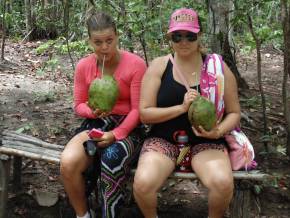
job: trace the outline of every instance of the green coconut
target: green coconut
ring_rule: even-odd
[[[197,128],[201,125],[206,131],[210,131],[216,124],[217,119],[215,105],[210,101],[204,97],[200,96],[198,96],[192,103],[189,108],[188,112],[188,116],[189,120],[192,125],[193,126]]]
[[[88,103],[89,107],[93,109],[94,110],[99,109],[103,112],[110,112],[113,108],[115,104],[118,97],[119,91],[118,86],[116,81],[112,76],[108,75],[104,75],[101,79],[97,78],[90,83],[89,91],[88,95],[89,95]]]

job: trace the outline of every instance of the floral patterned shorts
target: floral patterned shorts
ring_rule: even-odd
[[[158,152],[163,154],[170,158],[173,162],[176,162],[176,160],[179,154],[179,150],[177,146],[161,138],[153,137],[145,140],[142,148],[140,156],[147,152],[152,151]],[[198,144],[194,146],[191,147],[191,151],[192,155],[191,158],[195,155],[202,151],[211,149],[224,151],[227,147],[223,144],[205,143],[203,144]]]

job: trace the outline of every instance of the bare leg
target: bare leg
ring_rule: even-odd
[[[140,158],[138,164],[137,170],[134,179],[133,189],[134,191],[134,196],[145,218],[156,218],[157,214],[157,192],[174,169],[175,165],[173,161],[165,155],[153,151],[142,154]]]
[[[73,207],[75,211],[78,216],[83,216],[88,210],[86,202],[85,189],[85,182],[82,174],[88,167],[92,160],[88,158],[84,150],[82,145],[84,141],[88,140],[87,132],[81,132],[70,140],[66,146],[61,156],[61,160],[60,169],[61,175],[65,190]]]
[[[232,171],[230,163],[228,156],[224,152],[216,150],[205,150],[195,155],[192,161],[192,166],[194,170],[200,179],[203,184],[209,189],[208,201],[209,207],[209,218],[222,218],[232,198],[233,192],[233,178]]]

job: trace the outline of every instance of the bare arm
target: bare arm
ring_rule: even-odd
[[[221,123],[217,126],[220,132],[220,136],[221,136],[235,128],[239,123],[241,114],[239,100],[238,96],[237,83],[235,78],[233,74],[227,65],[224,62],[224,67],[225,87],[224,99],[225,105],[225,116]]]
[[[140,103],[140,117],[142,122],[148,124],[163,122],[174,118],[188,111],[189,106],[193,99],[194,95],[190,95],[182,104],[164,108],[157,107],[157,95],[160,87],[161,81],[162,76],[166,67],[168,60],[168,56],[163,56],[165,57],[160,57],[155,59],[150,65],[145,74],[142,81]]]

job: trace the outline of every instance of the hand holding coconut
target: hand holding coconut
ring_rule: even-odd
[[[206,130],[201,126],[196,127],[192,126],[192,129],[194,133],[196,136],[210,139],[219,139],[222,135],[221,130],[216,126],[210,130],[208,131]]]
[[[199,93],[194,89],[190,89],[185,93],[183,102],[182,106],[183,106],[185,112],[187,112],[189,110],[190,106],[195,99],[199,96]]]
[[[184,103],[188,108],[188,116],[189,120],[192,125],[192,129],[196,136],[201,137],[212,139],[217,139],[221,137],[221,135],[220,131],[217,126],[216,110],[214,104],[204,97],[200,96],[198,92],[194,89],[190,89],[185,95],[185,99]],[[189,102],[189,106],[188,105]]]
[[[95,117],[101,118],[105,117],[109,115],[110,115],[111,112],[104,112],[97,108],[98,109],[96,109],[92,112],[97,116]]]

